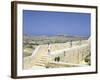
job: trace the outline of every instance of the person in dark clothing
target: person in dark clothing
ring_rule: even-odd
[[[55,57],[55,61],[57,61],[57,57]]]
[[[58,56],[59,57],[55,57],[55,61],[59,62],[60,61],[60,57]]]
[[[58,55],[57,59],[58,63],[60,61],[60,57]]]

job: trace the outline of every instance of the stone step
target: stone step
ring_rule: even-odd
[[[41,66],[45,66],[45,64],[41,63],[37,63],[34,65]]]

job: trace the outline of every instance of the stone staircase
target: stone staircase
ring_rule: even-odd
[[[37,66],[46,67],[46,66],[50,60],[50,58],[48,54],[48,48],[47,47],[49,46],[45,45],[41,45],[36,55],[33,57],[33,62],[32,60],[33,63],[32,64],[33,66]]]
[[[48,63],[50,60],[48,55],[42,55],[44,56],[40,56],[42,57],[36,61],[34,65],[39,66],[45,67],[49,64]]]

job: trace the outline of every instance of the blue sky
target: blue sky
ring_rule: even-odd
[[[27,10],[23,10],[23,32],[25,36],[25,34],[30,35],[54,35],[63,34],[70,35],[85,36],[90,36],[90,28],[91,24],[90,26],[91,15],[88,13],[80,13],[64,12],[58,12],[42,11],[37,11]]]

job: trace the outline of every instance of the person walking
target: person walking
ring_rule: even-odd
[[[51,50],[51,46],[48,42],[48,55],[50,55]]]

